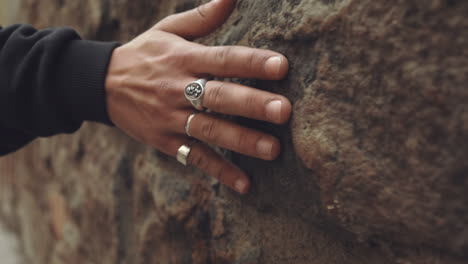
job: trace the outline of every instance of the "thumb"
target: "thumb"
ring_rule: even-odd
[[[222,25],[227,19],[235,7],[236,0],[213,0],[196,8],[182,13],[172,15],[167,17],[155,25],[156,29],[177,35],[190,40],[208,35]]]

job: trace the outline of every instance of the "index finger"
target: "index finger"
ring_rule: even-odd
[[[291,113],[291,102],[284,96],[234,83],[215,81],[209,81],[206,85],[206,90],[203,101],[203,106],[216,112],[230,115],[241,116],[253,119],[266,121],[278,124],[283,124],[289,120]]]
[[[283,55],[274,51],[259,49],[237,46],[219,46],[217,47],[206,47],[202,48],[200,53],[196,55],[192,64],[192,71],[197,74],[204,75],[209,75],[219,77],[228,77],[251,78],[267,80],[278,80],[282,79],[287,75],[289,66],[287,58]]]

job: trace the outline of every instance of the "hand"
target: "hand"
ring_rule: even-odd
[[[185,134],[185,127],[188,117],[196,111],[184,95],[184,89],[187,84],[205,76],[252,78],[275,80],[284,78],[288,70],[288,62],[284,56],[273,51],[234,46],[208,47],[189,41],[207,35],[222,25],[235,7],[235,0],[214,0],[193,10],[167,17],[150,29],[130,42],[116,49],[112,56],[106,80],[107,102],[108,112],[113,123],[127,134],[143,143],[150,145],[171,156],[176,156],[179,147],[194,142]],[[208,81],[203,102],[205,107],[215,112],[267,121],[278,124],[286,123],[291,114],[291,104],[285,97],[238,84],[219,81]],[[199,113],[194,117],[190,127],[190,134],[200,141],[264,160],[274,160],[280,152],[280,142],[273,136],[241,126],[206,113]],[[250,186],[249,179],[245,173],[219,155],[205,143],[194,144],[188,158],[188,162],[241,193],[246,193]]]

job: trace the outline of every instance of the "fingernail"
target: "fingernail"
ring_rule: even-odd
[[[266,139],[262,138],[264,139],[260,139],[257,144],[257,153],[266,158],[269,159],[272,157],[272,152],[273,144],[270,140]]]
[[[276,56],[268,59],[265,63],[265,72],[272,76],[278,76],[280,73],[282,60],[280,56]]]
[[[245,193],[247,185],[246,181],[243,179],[238,179],[235,183],[235,189],[240,193]]]
[[[266,105],[266,116],[268,119],[269,120],[275,122],[279,122],[281,121],[281,117],[282,101],[280,100],[273,100]]]

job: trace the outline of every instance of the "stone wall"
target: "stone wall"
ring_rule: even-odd
[[[233,80],[286,95],[294,104],[292,123],[282,127],[241,119],[236,122],[273,133],[282,139],[285,151],[273,164],[230,153],[226,154],[250,174],[254,183],[252,192],[242,198],[194,169],[181,167],[174,160],[135,142],[114,129],[94,124],[86,124],[78,133],[39,140],[12,156],[0,160],[0,216],[21,238],[24,255],[32,263],[44,264],[103,263],[238,263],[352,264],[356,263],[455,264],[468,262],[468,91],[465,86],[468,82],[468,2],[457,0],[239,0],[236,11],[220,31],[201,41],[211,45],[244,45],[276,50],[285,54],[291,61],[291,73],[285,81]],[[169,14],[191,8],[202,2],[191,0],[22,0],[17,20],[31,23],[39,27],[67,25],[76,27],[86,38],[127,41]]]

